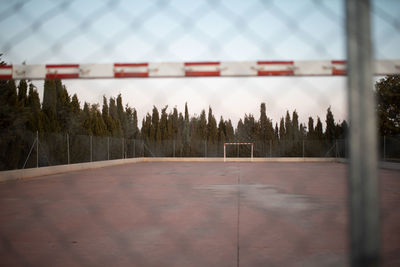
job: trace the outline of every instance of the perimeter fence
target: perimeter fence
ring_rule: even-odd
[[[131,139],[112,137],[54,133],[35,133],[26,131],[21,135],[10,135],[6,133],[0,133],[1,140],[0,144],[3,149],[1,155],[1,170],[22,169],[40,167],[120,159],[142,157],[208,157],[212,158],[224,156],[223,143],[211,144],[205,140],[194,139],[184,144],[181,140],[161,140],[157,142],[140,139]],[[345,139],[338,139],[330,141],[305,139],[296,141],[251,140],[254,144],[253,156],[261,158],[276,157],[319,157],[346,158],[348,154],[348,146]],[[385,136],[380,139],[380,160],[395,162],[400,162],[400,136]],[[246,145],[227,146],[226,157],[236,157],[249,158],[251,154],[250,147]]]

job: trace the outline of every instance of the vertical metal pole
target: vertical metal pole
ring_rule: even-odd
[[[92,136],[90,136],[90,162],[92,162]]]
[[[383,136],[383,159],[385,162],[386,158],[386,136]]]
[[[269,152],[270,155],[270,159],[272,156],[272,140],[269,140],[269,146],[270,154]]]
[[[111,159],[109,157],[109,137],[107,137],[107,160]]]
[[[226,162],[226,145],[224,142],[224,162]]]
[[[339,157],[338,156],[338,147],[337,140],[335,140],[335,158]]]
[[[39,165],[39,138],[38,131],[36,131],[36,166],[38,169]]]
[[[133,155],[134,159],[136,156],[135,149],[136,151],[135,145],[136,141],[134,138],[133,143]]]
[[[122,138],[122,159],[124,159],[124,138]]]
[[[375,107],[373,91],[372,68],[372,53],[370,31],[370,2],[366,0],[347,0],[346,10],[347,28],[347,54],[348,86],[349,101],[348,106],[350,122],[349,134],[350,142],[349,196],[350,216],[351,266],[379,266],[379,261],[380,239],[379,226],[379,206],[377,170],[377,135]]]
[[[70,162],[70,158],[69,143],[69,135],[67,132],[67,163],[69,166]]]

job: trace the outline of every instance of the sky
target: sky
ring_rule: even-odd
[[[10,1],[0,0],[0,52],[4,61],[11,64],[90,63],[190,61],[306,60],[345,59],[344,2],[339,0],[305,1],[232,0],[210,1],[162,0],[150,1],[52,0]],[[137,109],[140,120],[154,105],[161,109],[168,104],[169,110],[176,106],[182,112],[187,101],[191,115],[197,114],[211,106],[216,117],[230,118],[235,123],[246,114],[254,114],[258,119],[260,103],[266,102],[267,114],[275,124],[286,111],[298,111],[301,122],[306,122],[309,116],[319,116],[324,122],[327,107],[331,107],[337,121],[347,118],[346,79],[342,77],[255,77],[251,78],[192,78],[97,80],[64,80],[70,94],[77,93],[81,102],[102,103],[102,97],[116,96],[121,92],[124,102]],[[372,4],[372,27],[375,59],[400,59],[400,21],[398,17],[400,10],[400,0],[374,0]],[[43,93],[43,81],[34,81],[41,97]]]

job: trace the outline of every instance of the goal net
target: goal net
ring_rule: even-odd
[[[254,144],[255,143],[249,142],[230,142],[228,143],[224,143],[224,162],[226,161],[227,155],[227,146],[238,146],[246,145],[251,147],[250,152],[250,159],[253,160]]]

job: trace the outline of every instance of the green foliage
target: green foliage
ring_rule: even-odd
[[[378,123],[379,131],[381,135],[396,135],[400,134],[400,75],[392,75],[381,79],[375,84],[377,103],[377,107]]]

